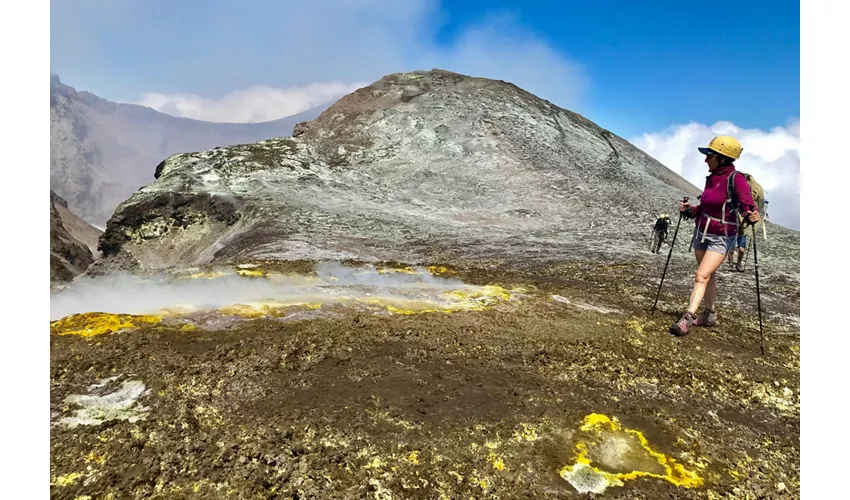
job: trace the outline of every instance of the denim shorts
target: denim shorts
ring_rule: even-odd
[[[746,248],[747,242],[747,236],[743,234],[738,234],[736,238],[736,242],[735,246],[742,248]]]
[[[734,245],[737,236],[730,236],[728,237],[720,235],[706,234],[704,243],[702,240],[702,233],[699,231],[695,231],[693,238],[693,249],[696,251],[710,251],[723,254],[724,255],[731,251]]]

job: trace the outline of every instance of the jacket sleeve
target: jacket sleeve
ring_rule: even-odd
[[[701,204],[697,205],[695,205],[690,207],[690,211],[689,212],[688,217],[692,219],[695,219],[700,216],[701,212]]]
[[[751,207],[758,210],[752,197],[750,188],[744,175],[736,175],[734,181],[735,192],[738,199],[738,208],[742,213],[751,209]]]

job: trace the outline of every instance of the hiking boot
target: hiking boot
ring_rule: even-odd
[[[669,330],[671,334],[678,336],[682,336],[686,335],[689,331],[694,322],[697,318],[696,315],[688,311],[682,317],[679,321],[671,326]]]
[[[692,326],[705,327],[711,327],[715,326],[717,322],[717,318],[716,314],[713,310],[705,309],[701,315],[694,320]]]

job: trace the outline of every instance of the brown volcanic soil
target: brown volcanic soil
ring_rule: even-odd
[[[689,490],[655,478],[639,478],[605,490],[601,498],[799,498],[799,333],[767,319],[768,354],[759,357],[757,316],[727,306],[720,309],[720,325],[677,339],[665,332],[679,312],[662,299],[662,311],[649,315],[658,275],[656,267],[625,263],[607,264],[574,262],[555,269],[507,272],[496,269],[460,269],[457,276],[471,283],[527,287],[530,295],[487,311],[382,317],[357,314],[290,322],[257,319],[220,331],[185,331],[156,327],[97,337],[51,336],[51,411],[55,422],[75,409],[62,401],[70,394],[86,394],[99,379],[118,376],[101,390],[109,392],[126,380],[141,380],[151,390],[138,400],[150,410],[143,421],[114,420],[93,426],[51,428],[51,498],[228,498],[585,498],[557,474],[564,465],[573,465],[581,420],[593,412],[618,418],[625,427],[641,431],[654,449],[699,472],[705,485]],[[685,304],[685,285],[669,277],[669,301]],[[309,262],[278,265],[308,272]],[[598,312],[582,304],[623,311]],[[554,301],[552,294],[567,298],[572,304]]]

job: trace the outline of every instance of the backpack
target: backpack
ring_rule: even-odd
[[[739,171],[735,171],[728,177],[727,188],[727,199],[733,203],[734,208],[733,210],[736,214],[739,225],[743,223],[743,216],[739,214],[737,208],[739,204],[734,192],[734,177],[739,174],[744,176],[750,188],[751,196],[756,205],[757,210],[762,217],[762,220],[755,224],[756,227],[761,226],[765,239],[767,238],[766,232],[766,228],[763,222],[765,215],[765,198],[764,191],[761,185],[756,181],[752,175]]]

